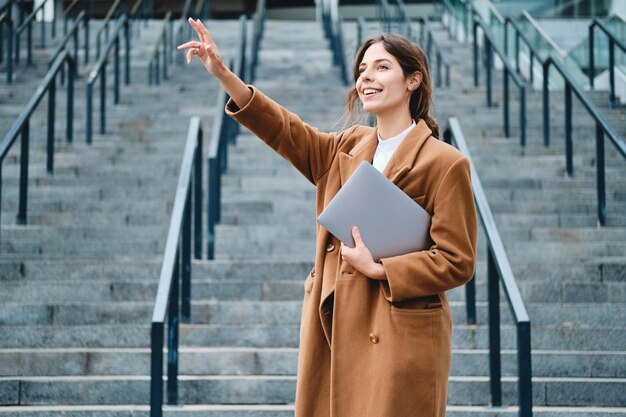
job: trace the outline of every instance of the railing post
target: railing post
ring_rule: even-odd
[[[519,413],[520,417],[532,417],[532,406],[533,402],[532,393],[532,373],[531,350],[531,327],[528,321],[517,323],[518,373],[518,386],[519,408]]]
[[[163,359],[164,337],[164,323],[153,322],[151,328],[151,370],[150,393],[150,417],[162,417],[163,391]]]
[[[530,48],[528,48],[530,53],[529,73],[529,77],[531,89],[533,87],[534,81],[534,69],[533,71],[534,65],[534,54]]]
[[[175,260],[173,275],[171,285],[170,297],[168,309],[168,360],[167,366],[168,370],[167,387],[167,405],[177,405],[178,401],[178,356],[179,334],[179,323],[180,317],[179,313],[180,293],[180,249],[176,249]]]
[[[40,43],[41,48],[45,48],[45,25],[44,16],[43,5],[42,5],[40,10],[41,14],[40,29],[41,38]]]
[[[30,122],[28,119],[22,127],[21,136],[20,170],[19,189],[19,204],[17,222],[22,225],[27,224],[27,212],[28,176],[29,154],[29,134],[30,130],[29,126]]]
[[[191,254],[192,224],[192,191],[194,180],[191,175],[191,182],[188,187],[184,209],[182,229],[182,268],[181,309],[181,321],[189,324],[191,315]]]
[[[28,65],[32,65],[32,20],[28,22],[27,29],[27,63]]]
[[[102,69],[100,76],[100,82],[101,80],[100,87],[100,133],[105,135],[106,131],[106,62]]]
[[[119,36],[115,38],[114,47],[114,104],[119,104],[120,88],[120,84],[119,77],[120,79],[119,44]]]
[[[485,44],[484,48],[485,54],[486,78],[486,95],[487,107],[492,107],[492,50],[492,46],[489,42],[487,37],[485,34],[484,40]]]
[[[550,140],[550,118],[549,95],[549,70],[550,58],[543,64],[543,75],[542,79],[543,87],[543,126],[544,146],[549,148]]]
[[[129,27],[129,23],[128,19],[125,19],[124,22],[125,49],[125,85],[129,85],[131,81],[130,68],[130,42]],[[119,40],[119,34],[118,37]]]
[[[595,23],[592,23],[589,27],[588,43],[589,45],[589,71],[588,69],[589,82],[591,89],[594,89],[595,70],[594,47],[594,27]]]
[[[610,103],[610,107],[614,108],[616,105],[615,82],[615,49],[614,47],[615,45],[613,37],[609,37],[609,81]]]
[[[519,93],[520,107],[519,112],[520,112],[519,116],[520,134],[520,144],[523,148],[526,144],[526,93],[525,95],[526,89],[524,86],[519,86]]]
[[[519,74],[520,72],[520,63],[519,59],[520,41],[520,36],[519,32],[516,31],[515,42],[515,58],[516,70]]]
[[[84,21],[84,38],[85,36],[84,43],[84,62],[86,65],[89,61],[89,55],[90,51],[89,44],[90,44],[89,39],[89,18],[85,16]]]
[[[467,323],[472,325],[477,323],[476,312],[476,291],[475,287],[476,275],[474,274],[471,280],[466,283],[465,287],[466,309],[467,319]]]
[[[13,29],[13,25],[10,14],[7,22],[6,22],[8,30],[7,29],[8,34],[7,49],[7,64],[6,62],[7,70],[7,83],[11,85],[13,78],[13,61],[12,54],[14,33]]]
[[[87,96],[86,122],[86,143],[91,145],[92,141],[93,115],[93,79],[89,79],[87,82],[87,88],[86,92]]]
[[[505,67],[503,73],[503,107],[504,125],[504,129],[505,137],[510,137],[509,109],[509,75],[507,67]]]
[[[68,69],[67,99],[66,124],[66,138],[68,143],[73,143],[73,130],[74,108],[74,82],[76,77],[77,71],[77,62],[78,56],[74,54],[74,57],[67,57]]]
[[[565,140],[566,162],[566,172],[568,177],[571,177],[573,174],[573,154],[572,131],[572,86],[566,83],[565,90]]]
[[[500,335],[500,314],[499,291],[499,279],[491,246],[488,248],[487,252],[488,262],[488,267],[487,271],[488,279],[488,300],[489,322],[489,345],[490,367],[490,380],[491,402],[493,406],[502,406],[501,380]]]
[[[478,22],[474,21],[473,30],[473,43],[474,77],[474,87],[479,87],[479,63],[478,65],[479,56],[478,58],[479,53],[477,35]]]
[[[194,162],[194,244],[194,255],[195,259],[202,259],[202,188],[202,184],[203,142],[203,132],[200,127],[198,131],[197,145]]]
[[[47,172],[50,176],[53,174],[54,164],[54,141],[55,119],[56,90],[56,78],[53,78],[49,87],[48,94],[48,120],[47,143]]]
[[[606,198],[605,175],[605,162],[604,139],[604,130],[602,126],[599,122],[596,122],[596,156],[597,178],[598,218],[599,226],[606,226]]]
[[[208,208],[207,243],[207,259],[211,260],[214,259],[215,251],[215,224],[217,223],[218,211],[219,211],[218,190],[220,186],[220,170],[219,155],[209,156],[208,163]]]

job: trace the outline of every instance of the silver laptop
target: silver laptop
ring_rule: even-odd
[[[354,225],[359,228],[364,243],[370,251],[375,261],[429,248],[431,244],[429,232],[432,216],[368,162],[363,161],[320,215],[317,221],[347,246],[354,247],[351,230]]]

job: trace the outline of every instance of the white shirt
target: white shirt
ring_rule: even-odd
[[[406,129],[393,137],[385,140],[381,139],[380,134],[378,134],[378,144],[373,159],[373,166],[382,173],[391,158],[398,147],[411,130],[416,126],[416,122],[413,120],[411,125]]]

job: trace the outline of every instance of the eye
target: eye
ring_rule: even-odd
[[[358,69],[358,73],[360,74],[364,72],[365,71],[365,67],[361,67]]]
[[[382,69],[385,70],[390,68],[385,64],[380,64],[378,67],[378,69]]]

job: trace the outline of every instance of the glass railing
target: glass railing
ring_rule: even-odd
[[[609,40],[607,36],[597,29],[594,31],[594,77],[608,68],[609,56]],[[586,74],[589,70],[589,45],[587,37],[585,40],[580,42],[576,47],[569,51],[569,55]],[[607,27],[621,42],[626,43],[626,22],[621,16],[613,16],[604,22]],[[626,74],[626,55],[619,48],[615,48],[615,60],[616,66],[620,67]]]

